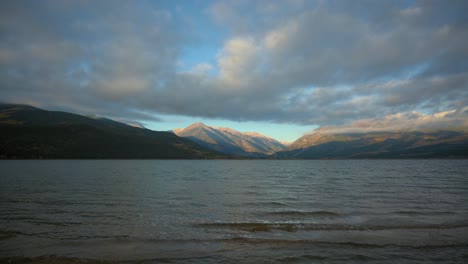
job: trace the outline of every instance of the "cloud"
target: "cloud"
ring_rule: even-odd
[[[253,39],[237,37],[229,40],[222,49],[219,59],[220,78],[224,85],[229,87],[234,86],[246,86],[250,80],[248,78],[255,69],[257,62],[257,48]]]
[[[309,133],[320,133],[322,132],[340,134],[341,133],[357,133],[378,132],[401,131],[417,131],[423,129],[466,129],[468,126],[468,106],[459,111],[453,110],[435,113],[430,115],[418,112],[408,112],[392,114],[382,118],[362,119],[353,121],[349,123],[338,126],[328,126],[319,128]]]
[[[196,64],[190,71],[190,73],[197,75],[207,75],[213,68],[213,66],[211,64],[207,63],[198,63],[200,64]]]
[[[95,4],[88,2],[69,2],[62,4],[55,1],[36,2],[32,1],[21,3],[9,2],[2,12],[0,22],[2,43],[0,47],[0,76],[2,80],[0,94],[4,100],[15,101],[28,101],[36,104],[89,114],[96,114],[114,117],[157,119],[151,115],[135,114],[147,110],[138,107],[139,101],[150,93],[157,81],[163,80],[173,73],[180,46],[179,33],[172,31],[173,20],[168,13],[158,8],[147,8],[127,2],[102,2]],[[3,16],[7,13],[15,14]]]
[[[176,114],[188,116],[226,119],[238,121],[264,121],[310,125],[335,126],[350,124],[356,120],[381,120],[402,113],[425,113],[429,116],[452,110],[459,114],[468,104],[468,20],[463,11],[467,9],[466,1],[417,1],[413,3],[406,1],[258,1],[218,1],[206,8],[212,19],[227,35],[223,44],[215,51],[216,61],[202,59],[186,72],[176,71],[184,49],[195,42],[194,35],[210,35],[206,32],[188,33],[191,12],[174,11],[158,2],[53,1],[5,2],[0,13],[0,97],[5,101],[34,103],[39,106],[131,120],[157,120],[157,114]]]

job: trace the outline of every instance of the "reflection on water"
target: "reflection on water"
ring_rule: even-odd
[[[465,250],[468,245],[468,160],[421,160],[297,161],[146,161],[0,161],[0,260],[21,263],[78,263],[82,261],[98,261],[148,263],[163,261],[171,263],[235,263],[239,262],[258,263],[290,262],[294,263],[333,262],[361,263],[367,261],[387,263],[404,262],[464,262],[468,260]]]

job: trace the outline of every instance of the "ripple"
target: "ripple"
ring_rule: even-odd
[[[295,232],[299,230],[310,231],[370,231],[393,230],[401,229],[402,230],[436,229],[449,229],[464,228],[468,227],[468,224],[438,224],[416,225],[358,225],[336,224],[326,224],[304,223],[204,223],[200,224],[196,224],[195,227],[225,229],[231,229],[252,232],[265,232],[278,231]]]
[[[404,211],[396,211],[392,212],[393,214],[410,215],[420,215],[424,216],[429,215],[452,215],[456,214],[454,212],[446,211],[438,211],[428,212],[418,211],[406,210]]]
[[[263,213],[263,214],[267,215],[280,216],[292,216],[311,217],[337,217],[341,215],[339,214],[334,212],[328,211],[302,211],[291,210],[287,211],[275,211]]]

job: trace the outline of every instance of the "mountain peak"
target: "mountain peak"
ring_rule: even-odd
[[[201,122],[197,122],[192,124],[188,127],[209,127],[207,125]]]
[[[179,136],[186,137],[205,147],[210,148],[217,151],[234,155],[247,156],[264,156],[286,148],[275,139],[265,136],[257,132],[248,132],[244,133],[228,127],[211,127],[199,122],[191,125],[184,129],[178,129],[172,130]]]
[[[181,134],[187,132],[188,132],[194,129],[210,129],[210,127],[205,124],[201,122],[196,122],[184,128],[177,128],[172,130],[173,133],[179,136],[183,135]]]
[[[180,132],[185,131],[186,131],[197,128],[208,128],[210,127],[205,124],[201,122],[196,122],[198,123],[194,123],[185,128],[181,129]]]

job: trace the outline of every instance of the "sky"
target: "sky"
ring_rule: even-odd
[[[429,128],[468,127],[468,1],[460,0],[442,1],[384,1],[362,0],[351,1],[275,0],[252,0],[214,1],[204,0],[132,1],[4,0],[0,5],[0,101],[29,104],[51,110],[67,111],[86,115],[101,116],[162,131],[183,127],[199,121],[212,126],[230,127],[240,131],[257,131],[284,141],[292,141],[317,128],[327,128],[331,131],[366,131]]]

